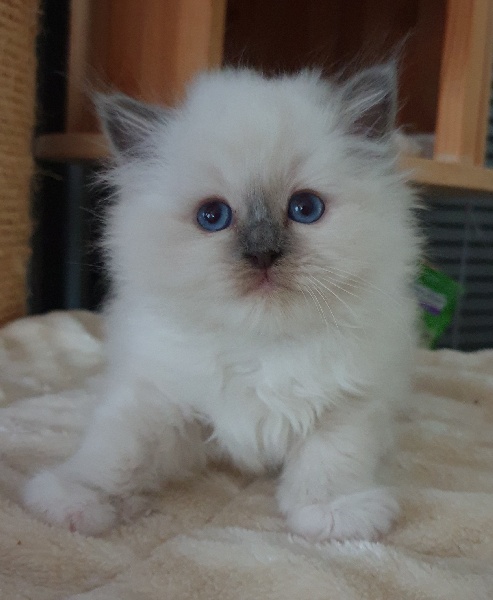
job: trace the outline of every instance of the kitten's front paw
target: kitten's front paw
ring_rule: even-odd
[[[105,501],[98,492],[78,483],[65,478],[52,471],[44,471],[37,475],[27,483],[23,495],[24,505],[43,520],[51,524],[63,525],[71,531],[77,531],[86,535],[99,535],[113,526],[116,520],[116,511],[109,501]]]
[[[373,489],[367,491],[341,496],[329,503],[319,503],[305,506],[288,514],[287,521],[289,527],[293,532],[302,536],[311,541],[316,542],[333,539],[338,540],[375,540],[378,536],[388,532],[399,513],[399,506],[397,501],[387,489]]]

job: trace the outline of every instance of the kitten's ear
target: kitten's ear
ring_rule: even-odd
[[[138,157],[145,153],[146,143],[149,137],[156,129],[159,124],[165,124],[168,118],[168,113],[166,109],[138,101],[123,94],[95,94],[94,103],[105,134],[109,142],[113,154],[117,157]]]
[[[361,135],[373,140],[378,140],[390,135],[395,125],[397,110],[397,64],[393,61],[388,63],[366,69],[357,74],[342,85],[342,108],[348,121],[350,132]]]

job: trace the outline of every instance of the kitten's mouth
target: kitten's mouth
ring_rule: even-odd
[[[259,289],[264,290],[273,290],[276,286],[274,279],[269,269],[265,269],[263,273],[260,274],[257,285]]]
[[[250,283],[248,291],[251,293],[259,293],[263,295],[270,295],[282,287],[283,287],[279,281],[279,277],[274,274],[271,269],[267,268],[268,269],[263,269],[259,272],[255,273],[254,277],[250,278]]]
[[[283,292],[293,291],[289,279],[289,274],[278,268],[266,267],[268,268],[256,269],[246,268],[237,280],[238,284],[238,290],[242,296],[262,298],[266,299],[270,298],[274,299],[283,295]]]

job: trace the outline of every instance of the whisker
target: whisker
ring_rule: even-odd
[[[319,280],[312,276],[309,277],[323,288],[330,292],[333,295],[352,313],[355,318],[359,321],[359,317],[355,311],[341,298],[334,292],[329,288],[320,282]],[[344,323],[344,328],[355,329],[360,329],[365,331],[365,328],[361,325],[351,325]],[[323,292],[314,284],[314,286],[322,297],[328,306],[330,311],[330,307]]]
[[[303,289],[301,285],[298,285],[298,289],[300,290],[303,295],[304,298],[307,305],[308,306],[309,306],[309,302]]]
[[[312,280],[313,279],[321,286],[328,291],[334,296],[357,318],[358,318],[358,316],[354,310],[339,296],[331,289],[316,278],[312,276],[310,276]],[[356,296],[354,297],[361,298],[355,294],[351,293],[351,295]],[[340,288],[341,287],[336,285],[338,284],[333,284],[341,289],[345,289],[344,288]]]
[[[322,308],[315,295],[312,290],[311,291],[309,287],[305,287],[306,291],[307,291],[314,301],[318,309],[321,314],[327,328],[329,328],[329,325],[326,318]]]
[[[348,294],[361,300],[363,298],[362,297],[348,290],[343,286],[339,285],[338,282],[335,281],[329,277],[325,276],[326,277],[320,277],[320,279],[327,282],[331,284],[335,287],[343,291]],[[351,287],[355,287],[357,286],[353,286]]]
[[[360,281],[362,285],[365,285],[379,292],[386,297],[392,300],[396,305],[402,306],[402,303],[388,292],[380,288],[368,280],[344,270],[333,267],[329,268],[318,267],[322,270],[328,272],[333,275],[337,277],[343,277],[333,271],[340,271],[340,272],[351,276],[352,281]]]
[[[389,311],[388,310],[384,310],[378,307],[373,307],[381,314],[385,314],[386,316],[398,329],[403,330],[402,325],[398,318]],[[353,315],[357,316],[350,306],[345,302],[332,290],[318,281],[319,285],[321,285],[331,293],[344,304]],[[361,297],[346,290],[344,290],[348,293],[360,299]],[[408,340],[412,340],[412,336],[408,333],[406,333]],[[402,304],[395,301],[398,307],[402,306]],[[365,327],[362,327],[365,332],[366,333]],[[330,283],[329,279],[325,280]],[[386,295],[382,290],[382,294]],[[340,287],[335,284],[332,284]]]
[[[316,291],[319,294],[329,310],[331,314],[333,320],[337,328],[339,330],[339,326],[334,314],[325,296],[320,290],[317,286],[316,283],[313,283],[313,286]],[[315,278],[311,278],[313,282],[313,280]]]

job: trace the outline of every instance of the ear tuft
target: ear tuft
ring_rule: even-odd
[[[159,124],[165,125],[168,117],[167,110],[157,106],[138,101],[121,93],[113,94],[99,94],[94,95],[94,103],[105,134],[110,144],[113,154],[118,157],[138,157],[145,153],[145,144],[151,134]]]
[[[395,61],[366,69],[357,74],[342,85],[342,107],[348,121],[350,132],[361,135],[373,140],[378,140],[384,138],[390,134],[395,126],[397,110],[397,69]]]

